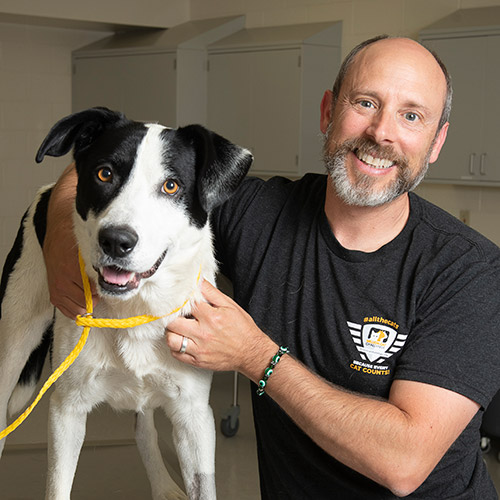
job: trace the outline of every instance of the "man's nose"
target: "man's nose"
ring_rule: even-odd
[[[395,142],[397,137],[397,119],[393,112],[385,109],[381,109],[373,116],[366,130],[366,134],[378,144],[391,143]]]

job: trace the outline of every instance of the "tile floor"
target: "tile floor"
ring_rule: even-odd
[[[86,442],[81,455],[73,489],[72,500],[141,500],[151,498],[149,483],[133,440],[133,414],[116,414],[106,407],[101,407],[89,417]],[[236,435],[230,438],[223,436],[220,430],[220,419],[232,403],[233,373],[215,374],[211,402],[217,421],[217,444],[216,459],[218,500],[257,500],[259,496],[257,466],[248,382],[241,376],[239,384],[240,426]],[[46,459],[46,451],[43,442],[30,447],[17,443],[15,432],[9,440],[0,464],[0,499],[5,500],[39,500],[44,498]],[[157,423],[164,457],[173,477],[180,482],[179,470],[170,439],[170,425],[164,417],[158,414]],[[493,441],[490,453],[484,456],[499,491],[500,491],[500,463],[497,458],[500,450],[500,443]],[[29,427],[34,423],[29,419],[22,425],[25,436],[31,433],[45,439],[44,432]],[[103,434],[107,439],[103,446],[102,441]],[[42,412],[47,408],[42,408],[35,410]]]

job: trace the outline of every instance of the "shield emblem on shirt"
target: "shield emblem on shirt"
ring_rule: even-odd
[[[379,363],[390,357],[394,354],[399,351],[406,341],[407,335],[400,334],[393,328],[383,324],[371,323],[361,325],[348,322],[350,332],[362,359],[374,363]]]
[[[397,336],[397,332],[390,327],[384,325],[372,324],[363,325],[362,334],[362,346],[359,350],[364,353],[370,362],[374,362],[380,358],[385,358],[391,356],[388,352],[392,346]]]

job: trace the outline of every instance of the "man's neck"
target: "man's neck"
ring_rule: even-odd
[[[374,252],[394,239],[404,228],[408,219],[410,211],[409,197],[406,193],[389,203],[376,207],[359,207],[347,205],[338,198],[329,180],[328,181],[325,204],[325,212],[331,228],[337,240],[345,249],[367,252]]]

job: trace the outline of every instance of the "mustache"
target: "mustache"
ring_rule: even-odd
[[[345,157],[347,153],[352,152],[358,156],[364,154],[373,156],[373,157],[386,159],[399,166],[401,169],[406,170],[409,164],[407,157],[396,152],[392,146],[385,145],[381,145],[369,138],[363,137],[349,139],[338,145],[333,144],[335,146],[333,151],[329,150],[330,140],[325,141],[325,149],[324,153],[328,156],[332,155],[336,157],[340,156]]]

